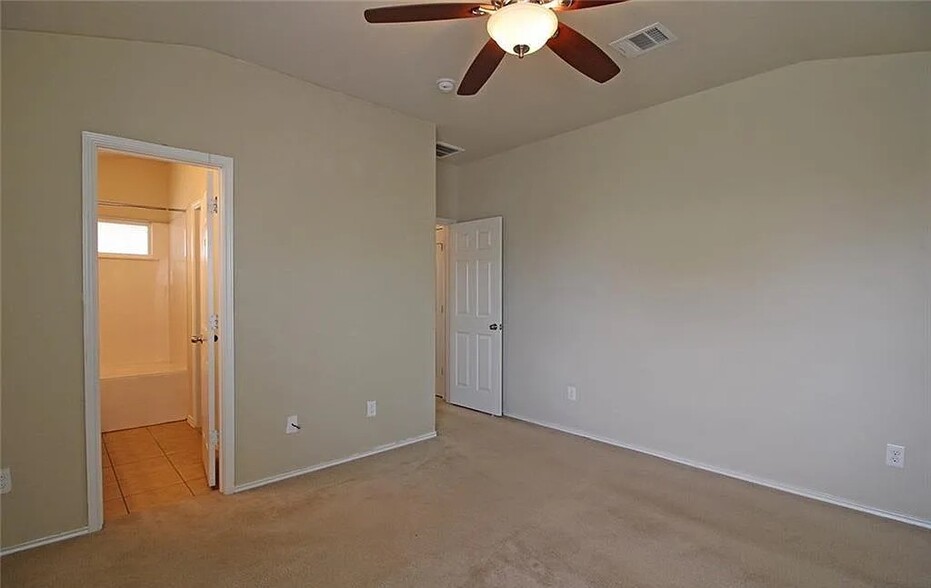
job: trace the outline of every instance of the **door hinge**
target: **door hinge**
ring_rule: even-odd
[[[210,200],[209,207],[210,213],[217,214],[219,210],[218,196],[214,196]]]
[[[213,448],[217,447],[219,443],[219,435],[217,430],[211,430],[209,435],[209,439],[210,447]]]

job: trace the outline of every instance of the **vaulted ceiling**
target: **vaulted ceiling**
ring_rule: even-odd
[[[438,92],[437,78],[460,78],[487,38],[484,19],[384,25],[369,25],[362,18],[364,8],[400,3],[390,0],[318,2],[2,2],[2,27],[190,45],[206,48],[251,62],[436,123],[439,138],[467,149],[449,162],[467,161],[789,64],[814,59],[931,50],[931,2],[869,1],[842,2],[730,1],[725,2],[636,0],[617,5],[560,14],[560,19],[591,38],[619,63],[623,72],[604,86],[588,80],[545,49],[520,60],[509,55],[479,94],[470,98]],[[612,41],[657,21],[667,26],[678,38],[677,42],[629,60],[607,45]]]

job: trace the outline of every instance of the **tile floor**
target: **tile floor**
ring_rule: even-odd
[[[207,484],[201,456],[200,430],[190,427],[185,420],[146,427],[104,433],[102,448],[104,483],[104,520],[113,520],[131,513],[176,502],[212,491]]]

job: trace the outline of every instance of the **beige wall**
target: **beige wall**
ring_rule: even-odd
[[[130,204],[165,207],[168,203],[169,185],[173,164],[162,161],[106,152],[102,152],[98,157],[98,199],[107,200]]]
[[[204,199],[206,191],[206,182],[209,169],[192,165],[176,164],[170,164],[170,168],[168,180],[169,201],[172,208],[186,208],[196,201]]]
[[[435,215],[434,126],[237,60],[194,48],[4,30],[2,56],[3,159],[2,462],[13,469],[14,491],[2,497],[2,542],[5,547],[86,525],[82,371],[80,131],[89,130],[231,156],[235,161],[235,193],[236,481],[243,484],[433,431],[433,224]],[[285,417],[298,413],[304,427],[299,435],[284,435]],[[364,418],[366,399],[378,400],[378,417]]]
[[[455,221],[458,217],[458,203],[459,195],[458,191],[459,181],[459,169],[451,164],[447,163],[437,162],[436,167],[436,199],[437,217]]]
[[[188,218],[186,214],[173,212],[171,221],[167,224],[168,234],[168,289],[169,293],[168,342],[169,364],[188,368],[188,355],[191,331],[189,327],[188,311],[189,301],[187,231]]]
[[[505,411],[626,443],[931,521],[931,408],[929,404],[929,337],[931,286],[931,53],[802,63],[526,146],[460,168],[460,219],[503,214],[505,237]],[[884,466],[886,443],[906,445],[906,469]],[[579,402],[566,401],[566,385],[578,385]]]

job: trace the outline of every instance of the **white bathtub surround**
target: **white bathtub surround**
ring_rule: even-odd
[[[140,427],[186,419],[189,401],[189,382],[186,365],[152,364],[111,369],[102,368],[100,384],[102,431],[105,432]]]

